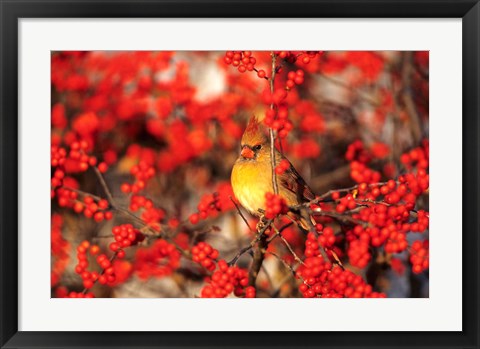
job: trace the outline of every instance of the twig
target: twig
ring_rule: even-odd
[[[297,274],[295,269],[279,256],[275,253],[270,251],[266,251],[266,253],[271,255],[278,259],[292,274],[296,279],[298,277],[304,284],[305,282],[305,281],[301,276]]]
[[[294,207],[295,208],[299,209],[301,205],[308,207],[313,204],[316,204],[323,201],[326,198],[337,192],[340,193],[354,191],[352,190],[358,189],[359,185],[355,185],[355,186],[340,189],[330,190],[325,193],[321,195],[316,197],[315,199]],[[386,185],[388,183],[386,182],[377,182],[379,183],[374,183],[366,185],[370,188],[370,187]]]
[[[79,194],[84,196],[88,196],[91,197],[97,201],[103,200],[102,199],[102,198],[98,196],[81,190],[73,188],[68,186],[62,185],[62,188],[64,188],[70,191],[75,192]]]
[[[364,227],[368,227],[370,223],[356,219],[348,215],[344,214],[340,214],[335,212],[327,211],[321,211],[317,212],[312,211],[310,214],[314,216],[323,216],[330,217],[342,222],[347,223],[352,223],[363,226]]]
[[[276,233],[277,236],[280,237],[289,251],[293,256],[296,261],[301,264],[305,264],[304,263],[298,256],[294,251],[290,244],[288,242],[283,236],[279,230],[278,230],[274,224],[272,224],[272,227]]]
[[[99,169],[95,166],[93,168],[96,175],[108,199],[108,200],[114,208],[116,205],[116,203],[110,190],[102,174]]]
[[[235,206],[239,215],[240,215],[243,220],[249,229],[250,231],[254,231],[249,224],[246,218],[241,211],[239,206],[238,205],[232,197],[233,196],[229,196],[230,199]]]
[[[255,238],[251,241],[249,245],[241,249],[234,258],[230,261],[228,263],[229,266],[234,265],[243,254],[251,250],[257,243],[260,239],[261,237],[270,226],[272,224],[273,220],[269,220],[266,224],[257,234]]]
[[[276,165],[275,156],[275,139],[273,130],[270,126],[269,130],[270,144],[271,170],[272,174],[272,181],[274,192],[278,196],[278,186],[276,174],[275,169]],[[274,84],[276,72],[276,55],[272,50],[271,54],[272,60],[272,71],[270,81],[269,79],[270,85],[270,92],[273,97],[274,90]],[[273,101],[270,106],[270,109],[274,109]]]
[[[254,70],[257,74],[259,71],[259,70],[255,68],[253,68],[253,72]],[[270,79],[266,76],[264,76],[264,79],[268,81]]]
[[[181,248],[178,244],[165,234],[162,234],[154,229],[147,223],[142,219],[134,214],[132,212],[117,205],[115,200],[102,174],[97,167],[93,168],[98,179],[101,184],[104,191],[111,207],[120,213],[131,218],[140,225],[144,228],[148,230],[151,235],[157,238],[162,238],[166,239],[170,243],[186,258],[191,259],[190,253]],[[162,229],[169,228],[164,225],[159,224]]]

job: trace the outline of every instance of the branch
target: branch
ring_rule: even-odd
[[[316,197],[315,199],[294,207],[298,209],[302,206],[309,207],[313,204],[317,204],[321,202],[325,199],[332,195],[332,194],[337,192],[339,193],[350,192],[356,189],[358,189],[359,185],[355,185],[355,186],[340,189],[330,190],[325,193],[321,195]],[[371,187],[386,185],[388,183],[386,182],[377,182],[379,183],[374,183],[366,185],[370,188]]]
[[[304,263],[298,256],[294,251],[290,244],[288,242],[283,236],[280,231],[276,228],[276,226],[272,224],[272,226],[277,236],[279,236],[282,240],[289,251],[293,256],[296,261],[301,264],[305,264]]]
[[[93,168],[96,175],[106,195],[108,200],[112,206],[112,207],[116,207],[116,204],[112,194],[102,174],[99,169],[95,166]]]
[[[234,265],[243,254],[251,250],[257,243],[266,230],[269,228],[273,221],[274,220],[268,220],[266,224],[257,234],[255,238],[251,241],[249,245],[241,249],[237,254],[228,264],[230,266]]]
[[[254,252],[253,260],[250,269],[248,278],[250,286],[255,286],[256,280],[259,272],[262,266],[265,254],[266,249],[268,245],[267,239],[265,234],[262,234],[256,248]]]
[[[298,277],[304,284],[305,282],[305,281],[301,276],[297,274],[295,269],[279,256],[275,253],[270,251],[267,251],[265,252],[273,256],[279,260],[292,274],[296,279]]]
[[[271,170],[272,174],[272,181],[274,192],[278,196],[278,186],[276,174],[275,169],[276,165],[275,156],[275,139],[273,130],[270,126],[269,130],[270,144]],[[272,71],[270,81],[269,79],[270,85],[270,92],[273,97],[274,90],[274,84],[276,72],[276,55],[272,50],[271,54],[272,60]],[[270,106],[270,109],[274,109],[273,100]]]
[[[188,259],[192,259],[190,253],[181,248],[178,244],[165,234],[162,234],[154,229],[146,222],[142,219],[134,214],[132,212],[117,205],[112,193],[105,180],[103,175],[97,167],[93,167],[95,173],[107,197],[107,199],[111,207],[120,213],[131,218],[145,229],[149,232],[150,236],[158,238],[163,238],[173,245],[182,255]],[[169,227],[159,223],[160,227],[164,230],[168,231]]]
[[[237,212],[241,217],[251,232],[253,232],[253,230],[249,224],[246,218],[241,211],[239,206],[238,205],[232,197],[233,196],[229,196],[230,199],[235,206],[237,210]]]

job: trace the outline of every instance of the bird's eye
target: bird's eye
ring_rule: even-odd
[[[253,147],[253,150],[256,151],[260,150],[262,147],[262,145],[257,145]]]

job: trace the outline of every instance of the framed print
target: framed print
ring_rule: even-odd
[[[417,3],[390,1],[331,2],[327,1],[282,2],[46,1],[2,2],[1,181],[1,347],[283,347],[453,347],[478,348],[478,187],[479,5],[477,1],[425,1]]]

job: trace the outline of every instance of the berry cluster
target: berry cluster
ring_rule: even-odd
[[[197,224],[201,219],[205,219],[209,217],[214,217],[222,210],[222,206],[217,192],[211,194],[207,194],[202,197],[197,207],[199,213],[195,213],[190,215],[189,219],[192,224]]]
[[[357,239],[350,240],[347,252],[349,259],[351,265],[361,268],[365,268],[371,260],[371,255],[369,249],[369,237],[367,234],[363,234]]]
[[[160,231],[160,225],[162,221],[165,217],[165,211],[159,208],[155,208],[153,201],[149,199],[144,196],[138,195],[131,195],[129,209],[134,212],[143,209],[141,215],[141,219],[146,223],[153,229]]]
[[[318,238],[318,242],[321,247],[326,248],[331,248],[335,245],[336,239],[333,228],[329,227],[330,226],[324,227],[320,224],[317,224],[316,227],[317,232],[321,233]]]
[[[317,242],[314,234],[309,233],[305,245],[305,256],[307,257],[304,262],[298,269],[296,275],[304,281],[299,288],[305,298],[319,297],[330,298],[346,297],[351,298],[368,297],[385,297],[383,293],[372,292],[372,287],[365,282],[361,277],[348,270],[345,270],[338,266],[334,266],[329,261],[325,261],[320,255]]]
[[[278,175],[282,174],[289,169],[290,169],[290,165],[291,166],[289,161],[285,159],[282,159],[279,164],[275,167],[275,173]]]
[[[317,106],[314,102],[307,100],[302,100],[292,105],[293,112],[299,117],[300,121],[299,128],[304,133],[323,133],[325,130],[325,122],[324,117],[318,110]]]
[[[411,245],[410,256],[410,261],[412,264],[412,271],[417,274],[418,274],[429,268],[429,240],[419,241],[421,240],[417,240]]]
[[[265,218],[269,219],[273,219],[279,215],[282,214],[286,214],[288,211],[288,207],[285,200],[282,196],[273,194],[274,193],[269,193],[269,192],[265,194],[266,199]]]
[[[122,192],[127,193],[133,193],[135,194],[142,190],[146,187],[148,180],[155,176],[156,171],[154,167],[143,161],[140,161],[138,165],[133,166],[130,170],[131,175],[135,177],[135,182],[131,185],[128,183],[122,183],[121,188]]]
[[[244,296],[246,298],[255,298],[255,287],[248,287],[248,275],[247,271],[236,266],[229,267],[227,263],[223,260],[218,261],[218,269],[213,273],[211,277],[207,277],[206,280],[208,284],[201,289],[201,298],[222,298],[226,297],[233,292],[238,297]]]
[[[312,138],[308,137],[304,137],[297,143],[292,146],[292,152],[295,157],[302,159],[302,158],[307,159],[307,158],[314,159],[320,155],[321,149],[318,143]]]
[[[359,139],[350,144],[347,149],[345,157],[350,163],[350,175],[353,180],[358,183],[375,183],[380,181],[381,176],[380,172],[373,170],[366,165],[377,155],[383,156],[385,155],[377,150],[378,146],[373,148],[377,151],[373,152],[366,149],[363,143]]]
[[[171,275],[178,267],[180,262],[180,253],[173,244],[168,243],[165,239],[157,239],[150,247],[140,248],[136,251],[134,262],[134,270],[139,278],[144,280],[153,277],[163,277],[167,275]]]
[[[318,55],[322,54],[322,51],[275,51],[275,54],[280,58],[290,63],[296,63],[298,59],[299,60],[304,64],[308,64]]]
[[[391,258],[390,263],[391,268],[399,275],[403,275],[405,271],[405,265],[403,261],[399,258]]]
[[[278,136],[284,139],[293,128],[293,124],[288,118],[288,109],[284,102],[275,108],[271,108],[267,110],[264,122],[267,126],[278,132]],[[286,96],[286,90],[278,90],[274,92],[272,99],[273,101],[277,101],[279,104]]]
[[[318,240],[314,233],[310,232],[307,234],[307,238],[305,242],[305,252],[304,250],[305,257],[310,258],[310,257],[319,256],[320,254],[319,247],[320,245]],[[317,228],[318,230],[318,225],[321,225],[319,224],[318,223]]]
[[[134,228],[132,224],[122,224],[124,225],[115,226],[112,230],[115,242],[110,243],[109,248],[112,251],[117,253],[117,258],[124,258],[125,256],[124,248],[132,246],[137,244],[145,239],[145,235],[138,230]]]
[[[276,131],[280,139],[284,139],[294,127],[288,116],[288,105],[286,102],[287,95],[296,86],[303,84],[305,79],[305,73],[303,69],[290,70],[285,76],[279,76],[284,82],[284,88],[276,88],[272,91],[265,91],[264,98],[264,103],[270,106],[266,113],[264,122],[267,126]],[[256,70],[258,77],[268,79],[264,70],[258,70],[254,67],[258,60],[253,58],[250,51],[227,51],[224,58],[224,63],[238,67],[239,72],[252,71]],[[304,65],[309,63],[321,52],[313,51],[273,51],[275,57],[279,58],[278,64],[275,68],[275,74],[277,75],[283,72],[283,63],[295,64],[299,58]]]
[[[355,141],[348,145],[347,150],[345,156],[346,160],[351,162],[355,160],[364,164],[370,162],[372,158],[372,155],[366,150],[364,145],[362,141],[358,140]]]
[[[215,264],[219,254],[218,250],[212,248],[212,246],[207,243],[203,242],[199,242],[198,244],[194,246],[191,250],[192,256],[192,260],[197,263],[201,265],[205,268],[210,271],[214,270],[216,266]]]
[[[415,232],[421,233],[423,232],[428,228],[429,224],[429,215],[426,211],[422,210],[418,210],[417,213],[417,221],[412,223],[410,226],[410,231]]]
[[[287,74],[287,78],[285,87],[288,91],[289,90],[293,88],[297,85],[299,85],[303,84],[304,80],[304,71],[301,69],[299,69],[295,71],[291,71]]]
[[[328,258],[334,261],[336,260],[333,255],[334,252],[337,256],[342,254],[335,245],[337,240],[334,233],[333,228],[329,227],[323,227],[323,225],[318,223],[316,226],[318,237],[313,233],[309,232],[305,241],[304,253],[305,257],[309,258],[314,257],[321,256],[320,248],[324,249]]]
[[[378,171],[373,170],[363,163],[358,161],[351,161],[350,166],[351,170],[350,175],[353,180],[358,183],[375,183],[380,181],[381,175]]]
[[[61,298],[94,298],[94,294],[91,292],[86,292],[88,293],[70,291],[69,293],[62,297],[58,297]]]
[[[386,297],[384,293],[373,292],[372,286],[367,284],[361,277],[348,270],[344,270],[338,266],[332,267],[331,263],[325,263],[321,257],[312,257],[306,259],[304,263],[297,272],[298,276],[303,278],[304,282],[299,288],[305,298],[321,297],[326,298],[382,298]]]
[[[91,245],[88,241],[84,240],[77,248],[77,255],[78,263],[75,267],[75,272],[80,275],[83,281],[83,285],[85,289],[89,289],[93,287],[94,284],[97,280],[101,285],[114,282],[115,280],[115,274],[114,269],[112,266],[112,262],[113,258],[109,259],[105,254],[100,254],[100,249],[98,245]],[[100,272],[88,270],[89,263],[87,253],[88,251],[92,257],[97,255],[96,261],[102,270]]]
[[[83,195],[83,200],[79,197],[79,193],[70,189],[61,187],[57,189],[56,192],[57,201],[59,206],[71,208],[75,213],[82,214],[87,218],[93,218],[97,222],[101,222],[104,220],[109,220],[114,216],[110,210],[110,206],[107,200],[98,198],[88,195]]]
[[[98,159],[94,156],[88,155],[88,152],[91,151],[91,146],[88,141],[84,140],[80,141],[74,141],[70,143],[70,150],[67,152],[66,148],[51,144],[51,166],[60,170],[55,173],[52,179],[52,186],[57,187],[61,185],[61,181],[67,171],[69,173],[84,172],[90,167],[96,166],[103,174],[108,168],[107,163],[102,162],[97,165]]]
[[[258,78],[265,78],[266,74],[264,70],[258,70],[254,67],[257,61],[256,58],[252,56],[252,51],[226,51],[224,58],[224,62],[229,65],[232,65],[237,68],[240,73],[243,73],[247,71],[257,71]]]
[[[354,198],[352,194],[348,194],[344,196],[345,197],[339,199],[338,195],[337,194],[339,193],[334,193],[336,194],[331,196],[333,197],[337,197],[337,204],[335,208],[335,210],[339,213],[343,213],[347,210],[351,210],[355,209],[357,205]]]
[[[51,221],[51,252],[53,264],[51,270],[51,286],[54,287],[60,280],[63,274],[66,269],[69,262],[69,258],[70,244],[63,238],[62,234],[62,230],[63,220],[62,216],[58,214],[53,214]]]
[[[407,233],[412,232],[424,233],[428,228],[429,214],[423,210],[414,211],[417,198],[425,193],[429,188],[428,161],[428,144],[414,149],[402,157],[406,167],[415,172],[408,172],[398,177],[397,181],[391,179],[384,183],[377,183],[381,174],[370,169],[363,163],[370,161],[372,156],[363,146],[361,142],[357,141],[350,145],[346,157],[351,161],[351,174],[354,179],[362,182],[351,192],[342,197],[339,192],[333,192],[332,197],[335,203],[334,207],[337,213],[351,215],[353,226],[346,230],[347,252],[350,264],[360,268],[365,268],[371,260],[371,247],[377,248],[382,246],[388,254],[400,253],[408,248]],[[379,156],[385,155],[385,151],[377,149],[375,153]],[[419,267],[421,263],[417,261],[416,270],[424,270]],[[349,210],[353,210],[351,214]]]
[[[417,147],[408,152],[401,155],[400,160],[403,165],[408,169],[411,169],[415,167],[419,170],[426,170],[429,166],[429,144],[427,140],[424,140],[421,147]]]

